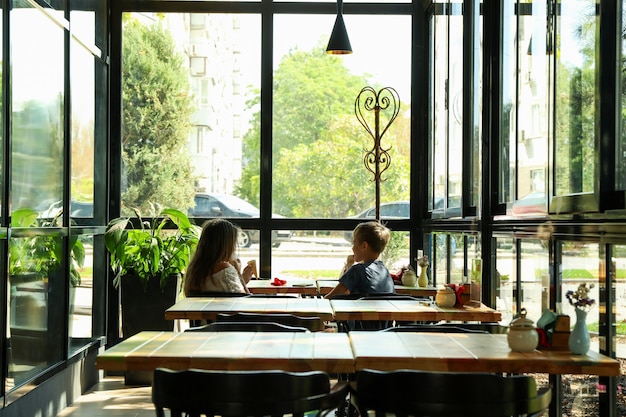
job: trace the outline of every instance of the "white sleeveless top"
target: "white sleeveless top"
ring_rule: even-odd
[[[223,269],[212,275],[205,278],[202,285],[202,291],[207,292],[241,293],[245,293],[246,291],[242,280],[234,266],[230,265],[228,267]]]

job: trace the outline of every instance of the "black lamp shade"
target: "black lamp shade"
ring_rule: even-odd
[[[338,11],[336,19],[330,38],[326,51],[329,54],[351,54],[352,50],[342,13],[342,0],[338,0]]]

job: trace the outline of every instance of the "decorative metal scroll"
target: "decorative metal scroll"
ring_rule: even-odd
[[[388,87],[383,88],[377,92],[371,87],[367,86],[362,89],[355,101],[355,114],[360,123],[374,140],[374,144],[371,150],[364,149],[365,153],[363,161],[366,169],[373,174],[376,188],[376,220],[380,221],[380,183],[386,180],[382,178],[382,173],[388,169],[391,163],[391,157],[389,153],[390,147],[385,149],[381,145],[381,139],[395,119],[399,113],[400,107],[400,99],[398,94],[395,89]],[[387,124],[381,131],[380,122],[381,111],[385,115],[389,115]],[[366,112],[373,112],[374,122],[374,130],[366,118]]]

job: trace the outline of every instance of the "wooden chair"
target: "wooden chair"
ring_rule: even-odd
[[[157,417],[165,417],[164,409],[171,409],[171,417],[181,417],[185,412],[190,417],[195,417],[200,415],[229,417],[250,416],[280,416],[288,414],[298,417],[303,416],[305,412],[316,411],[318,416],[322,416],[335,409],[343,403],[349,391],[348,382],[338,382],[331,387],[330,378],[326,373],[315,371],[298,373],[274,370],[256,371],[226,371],[192,370],[176,371],[160,368],[154,371],[154,380],[152,390],[152,400],[155,406]]]
[[[185,331],[198,332],[232,332],[237,331],[260,332],[310,332],[306,327],[289,326],[284,324],[273,322],[250,322],[215,322],[186,329]]]
[[[240,312],[232,314],[219,313],[216,318],[216,322],[271,322],[280,323],[287,326],[304,327],[311,331],[323,331],[325,327],[323,320],[319,317],[314,316],[308,317],[301,316],[285,313],[255,313]]]
[[[385,416],[386,413],[392,413],[399,417],[407,416],[452,417],[482,417],[537,416],[541,414],[549,407],[551,399],[551,387],[543,387],[538,390],[534,378],[522,375],[506,376],[483,373],[442,373],[407,370],[385,371],[363,370],[357,372],[355,383],[351,398],[361,416],[366,416],[368,411],[373,411],[377,417]]]

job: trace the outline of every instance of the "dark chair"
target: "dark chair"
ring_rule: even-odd
[[[252,294],[246,293],[231,293],[227,292],[205,291],[191,291],[185,296],[190,297],[214,297],[218,298],[233,297],[248,297]],[[206,320],[190,320],[190,327],[199,327],[210,322]]]
[[[216,318],[216,322],[271,322],[280,323],[287,326],[304,327],[311,331],[321,331],[325,328],[323,320],[319,317],[314,316],[308,317],[301,316],[285,313],[257,313],[240,312],[232,314],[219,313]]]
[[[318,415],[324,415],[342,405],[348,393],[349,387],[347,382],[339,382],[332,386],[328,374],[319,371],[303,372],[290,372],[273,370],[259,371],[224,371],[192,370],[176,371],[160,368],[154,371],[152,394],[152,400],[155,406],[157,417],[165,417],[164,409],[171,409],[171,417],[181,417],[185,413],[191,417],[203,415],[228,417],[243,416],[280,416],[288,414],[298,417],[303,416],[305,412],[316,411]]]
[[[549,407],[551,400],[551,389],[547,386],[538,390],[534,378],[525,375],[505,376],[483,373],[442,373],[407,370],[387,371],[362,370],[357,372],[355,385],[351,398],[362,417],[369,411],[374,411],[376,416],[383,416],[387,413],[392,413],[399,417],[407,416],[452,417],[504,417],[525,415],[530,416],[538,416]]]
[[[248,295],[251,297],[256,298],[300,298],[300,294],[284,293],[275,294],[259,293],[253,293]]]
[[[273,322],[253,322],[215,322],[207,324],[201,326],[191,327],[184,331],[197,332],[233,332],[237,331],[260,332],[310,332],[306,327],[289,326],[284,324]]]
[[[385,320],[366,320],[356,321],[352,320],[350,321],[337,323],[339,331],[347,332],[352,331],[373,331],[382,330],[393,326],[393,322]],[[413,300],[418,301],[418,299],[408,295],[392,293],[356,293],[354,294],[339,294],[332,297],[335,300]]]
[[[185,296],[190,297],[248,297],[252,295],[249,293],[232,293],[226,292],[206,291],[191,291]]]

